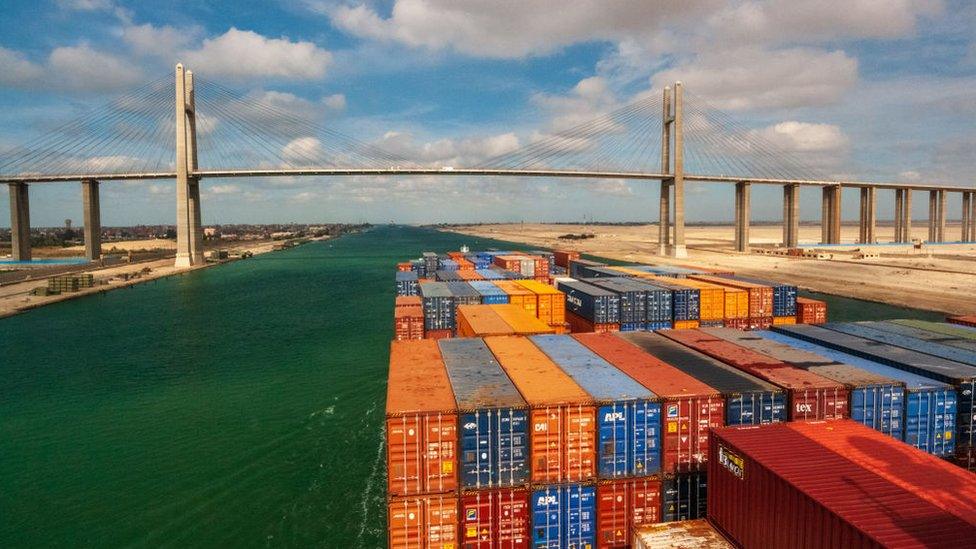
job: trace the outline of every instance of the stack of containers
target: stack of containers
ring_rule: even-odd
[[[513,280],[499,280],[492,283],[507,294],[509,303],[520,307],[533,316],[537,316],[537,298],[535,294],[518,283]]]
[[[566,324],[565,315],[565,306],[566,300],[564,294],[552,286],[537,280],[521,280],[516,283],[534,294],[536,301],[536,315],[538,319],[550,326],[557,327],[564,330]]]
[[[423,252],[422,255],[424,266],[425,277],[429,277],[438,270],[439,264],[439,260],[437,254],[433,252]]]
[[[397,296],[395,299],[395,308],[407,307],[412,306],[422,306],[422,302],[419,296]]]
[[[788,393],[789,405],[789,417],[791,421],[806,420],[840,419],[848,416],[848,403],[847,388],[842,384],[771,358],[697,330],[673,330],[660,332],[669,338],[786,389]]]
[[[568,273],[571,278],[592,278],[598,276],[590,269],[606,267],[606,265],[602,263],[594,261],[582,259],[574,259],[569,261]]]
[[[493,271],[499,275],[501,279],[506,280],[518,280],[532,278],[519,272],[518,272],[505,269],[496,265],[492,265],[489,270]]]
[[[555,256],[553,252],[542,250],[530,250],[529,252],[531,255],[540,257],[545,259],[548,265],[547,272],[551,275],[556,265],[555,262]]]
[[[684,520],[702,517],[704,501],[700,487],[705,485],[705,461],[708,455],[709,429],[725,425],[725,401],[718,391],[651,355],[625,340],[610,334],[580,334],[573,337],[661,398],[662,420],[661,468],[664,478],[663,520]]]
[[[459,270],[457,273],[458,277],[462,280],[470,282],[475,281],[480,281],[484,279],[481,275],[478,274],[475,270],[471,269],[466,269],[464,270]]]
[[[790,324],[795,324],[796,320],[797,286],[747,277],[737,276],[726,276],[730,279],[762,285],[768,286],[773,289],[773,325]]]
[[[412,262],[408,261],[409,262],[401,262],[397,263],[397,271],[404,272],[413,272],[413,266]]]
[[[726,321],[726,327],[745,329],[767,329],[772,325],[774,302],[774,289],[770,286],[724,277],[705,275],[690,275],[690,278],[729,287],[747,292],[747,319],[738,318]],[[728,301],[728,290],[726,296]]]
[[[604,332],[619,331],[620,305],[618,295],[614,293],[580,281],[568,279],[559,279],[556,287],[566,295],[566,319],[570,326],[572,332]]]
[[[488,305],[503,321],[504,321],[511,327],[516,335],[550,334],[555,333],[555,329],[530,314],[524,309],[512,304]]]
[[[659,335],[651,333],[621,333],[619,337],[635,345],[649,354],[711,387],[721,394],[725,401],[724,407],[726,414],[724,423],[728,425],[756,425],[788,420],[786,394],[781,388]]]
[[[447,271],[457,271],[459,267],[457,262],[451,259],[439,258],[439,265],[438,270]]]
[[[808,298],[800,297],[796,299],[797,307],[796,324],[822,324],[827,322],[827,306],[825,302]]]
[[[661,483],[657,476],[661,467],[661,407],[657,395],[635,381],[570,336],[564,335],[547,336],[534,336],[530,338],[549,358],[587,392],[598,407],[596,418],[598,438],[597,453],[599,485],[597,489],[598,509],[596,536],[600,547],[626,547],[633,524],[634,510],[628,503],[639,502],[638,512],[642,521],[659,522]]]
[[[494,261],[495,265],[507,270],[519,273],[527,278],[544,281],[548,281],[549,275],[549,262],[547,258],[538,256],[518,255],[499,255],[494,257]]]
[[[422,259],[410,260],[411,271],[417,273],[418,277],[422,279],[426,278],[426,270],[425,261]]]
[[[904,400],[902,440],[912,446],[928,453],[942,457],[954,456],[955,442],[954,436],[957,410],[957,401],[955,389],[949,385],[886,365],[775,332],[762,331],[758,334],[770,340],[782,343],[794,348],[807,351],[831,360],[851,365],[866,371],[897,380],[905,385],[906,396]]]
[[[463,305],[458,307],[457,326],[456,330],[457,336],[462,338],[509,335],[515,335],[515,330],[489,305]]]
[[[460,433],[459,439],[460,535],[462,547],[529,547],[531,521],[529,499],[528,406],[481,339],[451,339],[438,342],[455,396],[459,415]]]
[[[452,293],[444,282],[427,282],[418,284],[418,292],[422,301],[424,320],[425,338],[432,339],[438,339],[452,336],[455,326],[455,319],[456,309]]]
[[[395,341],[391,345],[386,414],[386,430],[388,514],[388,544],[390,548],[441,547],[456,547],[458,542],[457,450],[458,424],[457,406],[451,384],[436,342],[428,340],[413,341]]]
[[[616,278],[599,278],[581,279],[580,281],[614,293],[618,296],[619,304],[619,315],[620,331],[640,331],[646,329],[647,307],[647,288],[633,283],[628,279],[618,277]]]
[[[553,252],[555,266],[556,265],[568,270],[571,261],[575,261],[580,259],[580,253],[576,251],[562,250],[557,250]]]
[[[851,419],[900,440],[904,440],[903,417],[905,401],[905,385],[896,379],[860,369],[855,366],[830,359],[765,338],[762,334],[749,333],[726,328],[711,328],[702,331],[725,340],[845,385],[849,396],[848,407]]]
[[[483,269],[478,269],[474,272],[481,276],[485,280],[504,280],[506,277],[499,272],[487,267]]]
[[[850,421],[789,423],[752,428],[716,428],[709,463],[709,521],[738,547],[971,547],[976,536],[976,477],[936,458],[909,447],[868,428]]]
[[[509,303],[508,294],[492,282],[485,280],[468,282],[472,287],[481,294],[481,302],[484,304],[505,304]]]
[[[703,549],[733,549],[733,546],[704,519],[686,521],[643,526],[633,532],[631,546],[635,549],[663,549],[690,548]]]
[[[859,322],[858,324],[872,328],[905,336],[960,349],[972,352],[976,352],[976,332],[972,333],[972,338],[954,336],[896,323],[889,321],[882,322]]]
[[[699,328],[700,304],[700,289],[673,284],[665,279],[651,275],[643,271],[615,266],[613,270],[626,276],[631,276],[641,283],[665,289],[671,292],[671,310],[672,328],[677,329]],[[665,329],[663,328],[652,328],[647,329]]]
[[[626,278],[628,282],[635,287],[642,288],[645,294],[645,316],[644,329],[648,331],[674,328],[675,315],[683,319],[692,314],[697,315],[697,299],[693,309],[689,310],[689,301],[687,292],[691,292],[692,290],[654,284],[648,281],[632,278]]]
[[[976,470],[976,433],[974,427],[976,413],[976,367],[892,345],[884,345],[871,340],[816,326],[797,326],[776,326],[775,331],[872,360],[949,384],[955,388],[957,396],[956,445],[956,458],[960,465],[971,470]]]
[[[656,283],[667,283],[673,285],[697,290],[699,295],[699,326],[722,326],[726,318],[726,291],[722,286],[685,278],[670,278],[647,274],[647,278]],[[728,309],[733,318],[740,317],[748,314],[747,301],[745,311],[740,307],[739,298],[745,292],[733,291],[732,300]]]
[[[596,492],[592,482],[596,476],[596,409],[592,398],[527,338],[515,337],[490,337],[483,340],[529,406],[530,481],[533,485],[530,500],[532,516],[532,547],[583,547],[595,545]]]
[[[398,341],[413,339],[423,339],[424,335],[424,319],[423,308],[419,303],[414,305],[399,305],[395,307],[394,314],[394,339]]]
[[[395,276],[396,286],[396,296],[412,296],[417,295],[418,287],[418,278],[417,274],[411,271],[397,271]]]
[[[482,298],[481,293],[472,287],[469,283],[462,281],[446,282],[446,284],[454,299],[455,308],[464,305],[477,305],[482,303]]]

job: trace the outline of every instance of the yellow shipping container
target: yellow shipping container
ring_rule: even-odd
[[[773,317],[773,325],[785,325],[796,324],[797,320],[795,316],[782,316],[780,317]]]
[[[725,319],[742,319],[749,318],[749,295],[746,290],[724,287],[725,297]]]
[[[503,320],[512,328],[516,335],[554,334],[556,330],[517,305],[507,304],[494,304],[488,306]]]
[[[492,283],[499,287],[508,295],[510,304],[517,305],[521,307],[533,316],[537,316],[537,298],[536,294],[512,280],[493,280]]]
[[[674,329],[693,329],[699,327],[699,321],[695,320],[683,320],[681,321],[676,321],[672,324],[674,324]]]
[[[536,317],[549,325],[559,325],[565,323],[565,294],[550,285],[534,280],[516,280],[514,282],[532,292],[536,295],[537,303]]]
[[[515,330],[488,305],[460,305],[457,309],[458,314],[457,323],[457,336],[462,337],[480,337],[500,335],[515,335]]]

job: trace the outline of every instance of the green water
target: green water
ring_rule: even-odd
[[[382,228],[349,236],[38,309],[0,322],[0,547],[43,546],[265,546],[380,547],[385,544],[384,471],[381,436],[389,342],[392,336],[393,264],[426,250],[447,251],[460,245],[489,246],[497,243],[427,230]]]
[[[466,243],[473,248],[516,245],[419,229],[382,227],[362,233],[38,309],[0,322],[0,547],[45,546],[259,546],[382,547],[385,539],[384,474],[381,433],[393,298],[392,265],[426,250],[447,251]],[[830,302],[832,318],[883,310],[874,304],[847,300]],[[902,309],[887,316],[916,316]]]

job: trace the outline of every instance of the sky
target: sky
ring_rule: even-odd
[[[6,0],[0,23],[0,158],[46,132],[146,83],[169,76],[181,60],[200,78],[426,166],[466,166],[512,151],[645,98],[659,96],[664,85],[681,80],[691,99],[735,121],[736,127],[833,178],[976,185],[976,4],[970,0],[701,0],[670,1],[402,0],[369,2],[248,0],[195,2],[125,2],[118,0]],[[203,180],[203,223],[563,221],[656,221],[658,183],[620,180],[522,180],[462,178],[316,178]],[[163,181],[103,183],[101,200],[103,225],[173,223],[175,216],[175,184]],[[31,225],[60,225],[67,217],[81,223],[80,184],[32,185]],[[728,185],[688,183],[688,221],[726,221],[732,218],[732,190]],[[753,220],[776,220],[782,213],[780,188],[753,190]],[[801,219],[818,219],[821,208],[817,188],[802,190]],[[879,192],[879,217],[891,218],[893,193]],[[844,218],[856,218],[856,191],[844,194]],[[921,193],[914,199],[914,217],[925,218],[927,205]],[[949,197],[949,219],[960,216],[958,192]],[[279,131],[276,121],[255,119],[258,131]],[[231,123],[210,112],[215,128],[228,128]],[[647,163],[657,162],[658,152],[647,146]],[[267,154],[287,159],[288,146]],[[0,225],[9,226],[7,207],[1,210]]]

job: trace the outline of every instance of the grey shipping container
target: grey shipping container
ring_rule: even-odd
[[[619,296],[619,323],[642,323],[646,321],[647,296],[645,287],[633,285],[628,279],[619,277],[613,278],[598,278],[582,279],[581,281],[615,293]]]
[[[976,365],[976,353],[935,342],[928,341],[918,338],[889,332],[859,323],[829,323],[822,325],[826,328],[888,344],[897,346],[968,365]]]
[[[425,330],[453,330],[455,326],[455,307],[453,294],[444,282],[428,282],[419,284],[417,294],[421,296],[424,316]]]
[[[787,397],[783,389],[666,338],[657,334],[645,332],[617,333],[616,334],[666,363],[690,375],[721,393],[725,399],[726,425],[747,425],[787,421]]]
[[[976,338],[968,338],[936,332],[919,327],[910,326],[888,321],[881,321],[879,322],[860,322],[860,324],[884,331],[904,335],[969,351],[976,352]]]
[[[557,288],[566,295],[566,310],[571,312],[596,324],[613,323],[619,322],[619,296],[615,293],[577,280],[573,281],[557,280]]]
[[[418,274],[412,271],[397,271],[395,276],[396,288],[396,296],[412,296],[417,295],[418,285]]]
[[[572,278],[582,278],[593,277],[593,273],[588,269],[593,268],[607,267],[607,265],[603,263],[595,261],[583,259],[572,259],[569,264],[569,273]]]

